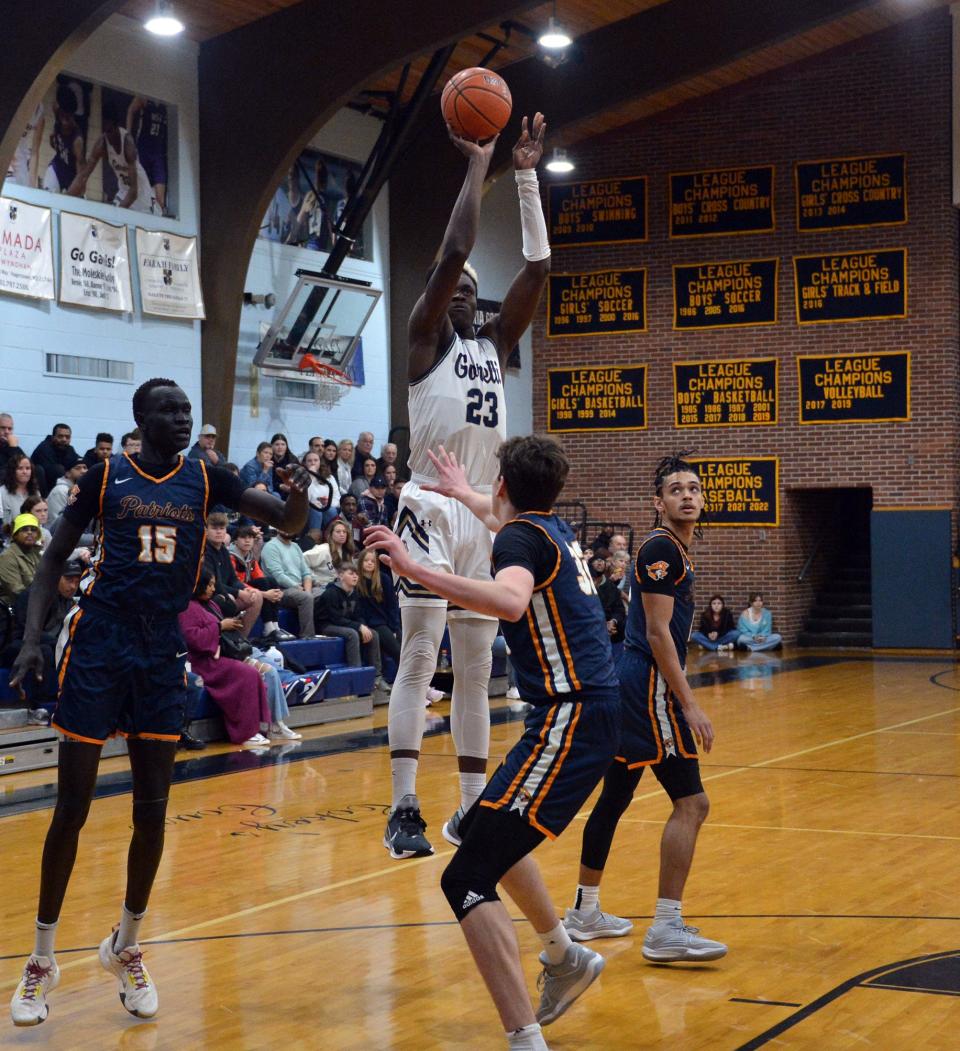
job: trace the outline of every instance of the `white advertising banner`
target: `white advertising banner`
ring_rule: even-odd
[[[55,296],[53,268],[52,235],[52,215],[49,209],[30,205],[11,198],[0,197],[0,292],[38,299],[52,300]]]
[[[132,312],[132,297],[129,256],[127,247],[126,226],[115,226],[98,219],[62,211],[60,218],[60,302],[89,307],[94,309]]]
[[[137,261],[142,311],[146,314],[203,320],[205,316],[199,272],[196,237],[185,237],[161,231],[152,231],[136,228]]]

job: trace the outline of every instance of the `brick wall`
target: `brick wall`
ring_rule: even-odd
[[[646,334],[547,340],[543,315],[534,327],[534,426],[546,430],[546,368],[553,366],[647,362],[649,371],[647,431],[564,435],[562,441],[575,466],[564,497],[584,499],[593,518],[628,519],[642,529],[651,521],[651,467],[661,455],[684,447],[702,455],[779,455],[781,523],[780,528],[718,528],[708,532],[695,553],[700,601],[716,588],[741,609],[749,589],[762,588],[779,628],[789,640],[796,636],[818,581],[817,569],[806,585],[795,582],[831,502],[796,491],[870,485],[878,505],[955,505],[957,492],[958,339],[957,218],[951,203],[951,24],[944,9],[734,90],[724,92],[621,132],[576,146],[577,178],[648,174],[650,239],[642,245],[563,248],[554,253],[554,270],[577,271],[612,266],[649,268]],[[912,353],[912,419],[902,424],[798,425],[796,354],[911,349]],[[904,226],[797,234],[792,170],[795,160],[906,152],[909,222]],[[909,318],[799,327],[795,321],[792,255],[892,247],[908,247]],[[696,238],[691,244],[668,240],[668,172],[774,163],[777,230],[773,234]],[[779,323],[774,326],[691,332],[672,331],[672,265],[715,259],[758,258],[780,256]],[[779,357],[779,423],[771,426],[676,429],[674,422],[672,361],[764,355]]]

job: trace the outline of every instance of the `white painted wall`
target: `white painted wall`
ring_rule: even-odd
[[[328,411],[301,400],[277,398],[272,379],[259,378],[259,397],[251,404],[251,365],[260,337],[260,323],[271,323],[297,282],[294,275],[298,268],[320,271],[327,254],[259,239],[251,257],[245,289],[255,294],[274,293],[278,300],[272,311],[250,304],[242,309],[229,458],[241,465],[253,456],[258,443],[278,432],[285,433],[295,454],[303,452],[311,435],[355,440],[362,429],[375,434],[375,453],[388,436],[390,419],[389,378],[389,219],[388,192],[385,186],[373,207],[372,261],[346,259],[339,270],[341,276],[365,280],[384,292],[362,334],[366,385],[350,389],[339,405]],[[340,157],[364,163],[380,131],[381,122],[346,109],[337,114],[312,141],[311,146]]]
[[[132,428],[131,399],[135,386],[154,375],[170,376],[182,385],[196,405],[200,404],[200,323],[143,317],[137,307],[131,316],[0,296],[0,409],[14,415],[16,434],[28,454],[60,419],[73,426],[73,444],[81,453],[92,444],[98,430],[112,432],[118,442],[122,433]],[[12,185],[5,187],[6,195],[44,206],[95,216],[116,224],[120,222],[190,235],[197,233],[197,157],[198,151],[197,44],[185,39],[163,40],[145,32],[138,22],[115,15],[91,36],[69,62],[68,69],[79,76],[167,101],[176,107],[179,150],[172,158],[179,179],[177,220],[125,212],[107,205]],[[134,384],[43,376],[46,352],[96,356],[134,362]],[[134,303],[139,302],[134,273]]]
[[[509,169],[492,185],[483,198],[479,239],[470,258],[479,274],[479,293],[482,298],[501,300],[523,263],[518,195],[512,169]],[[505,378],[505,389],[507,404],[507,436],[526,435],[532,432],[532,358],[531,339],[529,329],[520,340],[521,370],[508,372]]]

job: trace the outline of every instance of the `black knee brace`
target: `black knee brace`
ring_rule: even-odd
[[[642,766],[630,771],[624,763],[613,761],[609,766],[604,778],[601,794],[594,807],[584,829],[581,857],[581,865],[601,872],[605,867],[619,819],[629,805],[643,772]]]
[[[488,875],[478,871],[475,856],[467,857],[461,847],[456,853],[442,874],[440,882],[441,888],[458,922],[462,922],[464,918],[471,909],[484,902],[500,900],[496,890],[496,880],[491,881]]]
[[[137,833],[143,835],[163,835],[168,799],[164,797],[159,799],[145,800],[134,799],[132,808],[133,826]]]

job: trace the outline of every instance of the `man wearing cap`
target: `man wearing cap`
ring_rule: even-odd
[[[366,517],[370,526],[379,525],[389,525],[389,517],[385,503],[385,498],[387,483],[383,475],[378,473],[371,480],[368,488],[358,499],[358,511]]]
[[[58,685],[55,667],[55,654],[57,641],[67,614],[74,606],[80,580],[85,568],[80,559],[71,559],[63,566],[54,599],[41,626],[38,641],[43,657],[43,678],[38,684],[31,680],[24,683],[24,690],[31,702],[41,705],[53,705],[56,700]],[[19,651],[25,631],[32,584],[19,594],[14,604],[14,628],[10,652],[4,654],[4,663],[11,662]]]
[[[48,526],[52,531],[69,500],[73,488],[88,470],[86,463],[79,455],[75,454],[73,461],[67,461],[64,465],[64,472],[57,480],[47,497],[48,511]]]
[[[192,446],[188,454],[188,458],[205,460],[209,466],[217,466],[220,461],[220,456],[215,450],[217,431],[213,425],[208,423],[202,426],[197,442]]]
[[[0,557],[0,600],[12,606],[17,597],[32,583],[42,556],[38,544],[41,534],[39,521],[33,514],[25,513],[17,516],[13,521],[12,542]]]

